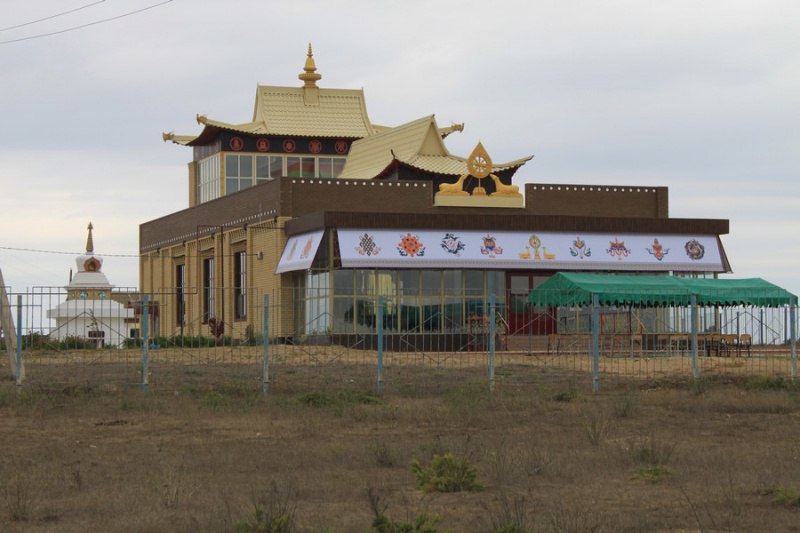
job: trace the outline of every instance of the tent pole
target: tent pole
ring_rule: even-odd
[[[789,308],[790,326],[790,346],[791,368],[791,378],[792,382],[795,382],[797,374],[797,364],[796,341],[796,304],[791,304]]]
[[[697,380],[699,377],[699,370],[697,364],[698,341],[697,336],[698,317],[697,302],[697,298],[696,294],[690,294],[691,318],[690,317],[691,336],[692,364],[692,371],[693,379]]]
[[[599,294],[592,294],[592,341],[593,363],[593,392],[599,392],[599,311]]]

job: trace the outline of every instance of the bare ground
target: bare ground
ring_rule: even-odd
[[[401,364],[387,355],[383,399],[375,398],[375,367],[337,354],[274,353],[272,380],[266,400],[261,393],[258,351],[251,359],[220,353],[218,365],[193,359],[180,365],[165,352],[153,356],[153,384],[149,395],[123,381],[103,382],[90,373],[108,371],[100,364],[31,364],[27,370],[33,384],[17,392],[12,381],[0,382],[0,529],[6,531],[234,531],[256,521],[255,508],[291,515],[295,531],[370,531],[376,506],[395,522],[411,522],[425,513],[439,517],[439,531],[495,531],[512,524],[525,531],[800,531],[800,391],[786,379],[769,372],[754,375],[735,370],[760,360],[703,358],[704,379],[691,382],[684,366],[672,372],[657,358],[604,358],[605,364],[659,370],[604,374],[600,393],[593,393],[584,358],[513,355],[499,357],[493,394],[486,385],[485,357],[445,359],[430,354],[424,365]],[[475,466],[482,490],[445,493],[420,491],[410,465],[414,459],[427,466],[433,457],[449,452]],[[135,354],[118,365],[134,383],[139,362]],[[711,365],[732,365],[733,371],[709,371]],[[70,369],[82,377],[71,381]]]

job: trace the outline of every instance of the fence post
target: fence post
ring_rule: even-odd
[[[699,369],[697,364],[698,348],[697,329],[698,323],[697,294],[690,294],[690,322],[691,340],[692,362],[692,373],[693,379],[697,380],[699,377]]]
[[[792,382],[795,382],[797,374],[797,364],[796,341],[796,305],[791,304],[789,308],[790,326],[790,345],[791,367],[791,378]]]
[[[263,300],[263,342],[262,381],[262,392],[264,397],[268,396],[270,382],[269,371],[269,353],[268,349],[269,345],[269,315],[268,311],[269,307],[269,295],[265,293]]]
[[[600,330],[599,303],[599,294],[592,294],[592,351],[593,359],[592,363],[593,371],[593,392],[599,392],[599,338]]]
[[[148,295],[143,295],[143,316],[142,335],[142,354],[141,387],[146,394],[149,390],[149,299]]]
[[[377,389],[379,395],[383,395],[384,390],[383,371],[383,345],[384,341],[383,330],[383,307],[384,301],[383,296],[378,296],[377,305],[378,306],[377,313],[376,328],[377,326]]]
[[[495,294],[493,293],[489,295],[489,343],[488,368],[489,390],[493,392],[495,384],[495,319],[496,305]]]
[[[16,373],[15,378],[17,387],[21,386],[23,382],[22,359],[22,354],[21,350],[22,346],[22,296],[17,294],[17,320],[16,343]]]

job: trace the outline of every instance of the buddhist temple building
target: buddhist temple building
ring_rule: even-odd
[[[67,299],[56,307],[47,311],[47,317],[55,321],[55,327],[48,333],[51,339],[61,341],[71,338],[85,339],[91,341],[98,347],[121,347],[130,334],[129,327],[137,322],[132,308],[116,301],[112,293],[113,287],[102,270],[103,258],[95,253],[92,233],[93,227],[91,222],[88,227],[88,234],[85,254],[76,258],[76,272],[67,287]]]
[[[162,134],[165,141],[192,148],[192,158],[188,165],[188,208],[140,225],[140,290],[160,300],[162,334],[209,335],[209,323],[226,323],[225,335],[243,335],[246,329],[261,331],[258,311],[266,294],[273,306],[271,336],[288,338],[322,332],[340,339],[374,335],[379,312],[387,332],[451,335],[469,331],[471,317],[486,314],[490,295],[495,298],[508,334],[546,333],[554,327],[552,320],[537,320],[526,299],[530,290],[558,271],[653,273],[710,276],[731,271],[720,237],[729,231],[728,220],[669,218],[667,187],[573,184],[523,183],[516,175],[534,156],[523,153],[514,161],[494,162],[489,148],[479,143],[470,154],[452,155],[446,145],[447,137],[463,130],[464,124],[441,127],[432,114],[395,126],[373,124],[369,118],[363,90],[324,88],[310,45],[297,86],[257,85],[252,122],[232,123],[197,115],[200,131],[195,135]],[[386,305],[378,311],[378,296]]]

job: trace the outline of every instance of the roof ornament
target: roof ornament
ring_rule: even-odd
[[[475,201],[486,203],[486,200],[478,200],[478,198],[490,196],[498,198],[502,197],[515,199],[512,203],[507,202],[496,205],[504,207],[522,207],[516,203],[521,202],[522,196],[517,185],[505,185],[496,174],[492,173],[493,163],[491,158],[482,143],[478,143],[466,161],[467,173],[461,175],[455,183],[440,183],[435,197],[466,196],[477,197]],[[495,185],[495,191],[490,194],[480,185],[481,180],[490,177]],[[465,180],[471,176],[478,180],[478,185],[472,188],[471,193],[464,190]],[[437,205],[467,205],[454,203],[448,200],[441,199]]]
[[[93,243],[93,239],[92,234],[93,226],[91,222],[90,221],[87,230],[88,228],[88,236],[86,246],[86,250],[87,254],[93,254],[94,250]]]
[[[316,82],[321,79],[322,76],[316,72],[316,68],[311,43],[309,43],[308,48],[307,56],[304,67],[304,72],[298,75],[299,80],[304,81],[304,87],[317,88]]]
[[[479,184],[481,180],[487,177],[490,173],[492,169],[492,160],[480,141],[469,156],[467,163],[467,169],[470,174],[478,180]],[[472,196],[486,196],[486,190],[479,185],[472,190]]]

